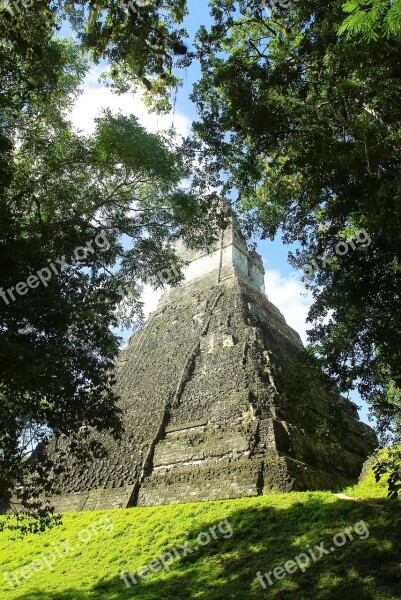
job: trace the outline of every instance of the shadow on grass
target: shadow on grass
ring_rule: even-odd
[[[234,532],[231,538],[224,539],[220,532],[218,538],[189,555],[171,564],[170,571],[158,572],[128,588],[117,571],[114,578],[106,577],[94,582],[91,588],[78,589],[79,584],[59,593],[48,593],[36,589],[17,597],[22,600],[126,600],[130,599],[153,600],[186,600],[194,598],[204,600],[236,600],[272,598],[283,600],[288,598],[307,599],[334,599],[398,600],[401,596],[401,545],[400,541],[401,511],[398,503],[372,501],[354,502],[339,500],[333,503],[311,498],[302,502],[295,501],[289,508],[280,509],[262,504],[238,510],[230,515],[229,522]],[[363,520],[369,531],[369,536],[363,539],[354,533],[354,539],[310,564],[304,573],[298,569],[281,580],[272,579],[273,583],[264,590],[256,577],[256,572],[266,573],[294,558],[323,541],[325,550],[333,546],[333,537]],[[189,546],[195,548],[197,535],[207,530],[216,523],[203,521],[196,529],[188,533]]]

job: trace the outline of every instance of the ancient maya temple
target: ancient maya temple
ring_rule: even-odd
[[[52,499],[58,510],[83,510],[231,498],[307,489],[339,489],[357,480],[362,464],[375,445],[375,436],[368,426],[359,421],[355,405],[339,395],[334,388],[309,397],[301,388],[298,396],[289,397],[286,390],[293,377],[294,359],[303,348],[299,335],[289,327],[279,310],[269,301],[264,288],[264,272],[261,256],[250,250],[235,221],[221,235],[219,241],[207,251],[192,252],[179,245],[178,251],[188,263],[185,279],[181,285],[166,292],[142,329],[134,334],[119,356],[117,383],[124,415],[125,434],[118,443],[105,435],[99,436],[108,450],[108,457],[92,463],[83,470],[71,462],[69,475],[58,480],[58,495]]]

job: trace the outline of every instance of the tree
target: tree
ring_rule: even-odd
[[[187,48],[184,41],[187,36],[186,31],[180,27],[186,12],[186,0],[99,0],[95,3],[84,0],[57,0],[56,5],[59,16],[68,19],[78,36],[83,48],[96,63],[103,58],[110,66],[109,74],[111,83],[120,91],[126,91],[140,85],[152,93],[152,97],[157,99],[159,109],[167,109],[170,105],[167,99],[168,92],[177,85],[179,81],[174,73],[174,67],[177,61],[180,65],[188,64],[186,56]]]
[[[33,0],[2,0],[0,6],[3,24],[7,27],[6,38],[12,39],[22,52],[40,52],[49,35],[66,24],[70,25],[76,36],[82,50],[93,62],[98,63],[102,60],[109,64],[108,82],[119,92],[134,90],[139,86],[148,91],[160,110],[166,110],[170,108],[168,93],[180,83],[174,71],[174,67],[188,65],[190,56],[185,45],[186,31],[180,26],[187,12],[185,0],[99,0],[95,3],[87,0],[56,0],[52,3],[47,0],[35,0],[35,6],[32,10]],[[40,38],[40,33],[44,34],[44,38]]]
[[[53,38],[54,23],[46,12],[21,16],[11,29],[9,15],[1,11],[0,26],[4,41],[0,47],[5,99],[0,106],[2,187],[0,191],[0,283],[0,402],[2,417],[0,428],[0,499],[7,506],[14,494],[32,519],[15,525],[22,530],[35,530],[55,522],[50,508],[41,502],[41,493],[52,493],[48,474],[52,466],[38,451],[28,460],[34,448],[47,440],[50,435],[74,437],[71,450],[81,456],[92,455],[102,450],[89,444],[86,428],[108,429],[117,437],[121,430],[116,396],[113,390],[113,365],[120,341],[112,328],[143,320],[139,295],[141,282],[162,285],[158,272],[178,262],[173,250],[174,240],[181,235],[192,246],[207,244],[216,230],[217,223],[210,211],[214,197],[185,191],[180,183],[188,173],[173,143],[145,131],[133,116],[125,117],[107,112],[97,120],[95,134],[87,137],[74,132],[64,114],[77,90],[86,68],[77,44]],[[131,289],[129,303],[121,303],[122,290]],[[170,283],[180,280],[178,274]]]
[[[360,35],[368,41],[376,41],[383,37],[400,36],[401,32],[401,4],[400,0],[350,0],[343,5],[344,11],[349,14],[339,28],[339,33],[342,34],[346,32],[349,36],[356,35]]]
[[[314,325],[309,335],[315,351],[343,391],[356,387],[371,406],[385,441],[388,431],[393,442],[399,439],[401,364],[400,333],[401,259],[400,146],[401,101],[400,40],[394,37],[381,39],[380,44],[337,34],[343,19],[342,2],[323,4],[313,0],[277,7],[273,14],[252,1],[212,0],[215,22],[210,32],[200,28],[197,38],[198,55],[202,66],[202,79],[195,87],[193,97],[197,104],[200,117],[195,126],[198,139],[197,147],[204,164],[213,164],[216,171],[224,174],[226,191],[238,193],[238,203],[246,213],[248,230],[273,238],[281,228],[285,243],[298,242],[298,250],[289,256],[291,263],[305,272],[305,280],[315,296],[309,319]]]

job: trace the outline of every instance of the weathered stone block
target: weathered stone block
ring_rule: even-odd
[[[303,348],[298,334],[287,325],[279,310],[268,301],[262,285],[263,266],[259,255],[248,252],[245,241],[234,224],[208,252],[182,252],[190,262],[187,280],[165,294],[143,328],[134,335],[120,356],[117,368],[117,390],[121,397],[125,434],[118,443],[105,434],[97,436],[107,449],[108,457],[91,464],[84,470],[71,462],[68,476],[60,479],[56,506],[64,511],[239,497],[308,489],[340,489],[356,480],[362,464],[375,445],[375,438],[370,428],[359,422],[354,405],[332,390],[324,390],[317,396],[293,402],[286,394],[287,383],[292,380],[294,360]],[[332,423],[333,413],[338,426],[331,429],[328,424]],[[56,453],[51,444],[48,452]]]

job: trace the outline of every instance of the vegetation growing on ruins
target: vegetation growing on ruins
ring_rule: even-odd
[[[316,300],[309,315],[315,323],[311,335],[313,349],[344,392],[355,386],[370,404],[384,443],[400,439],[401,292],[400,161],[401,127],[400,16],[399,0],[358,0],[344,4],[344,0],[291,2],[271,14],[261,0],[210,0],[213,28],[200,27],[195,48],[189,50],[182,24],[187,8],[186,0],[158,0],[131,12],[118,0],[90,2],[83,0],[36,1],[34,6],[11,12],[3,2],[0,8],[0,71],[3,89],[0,104],[0,232],[2,247],[0,271],[3,288],[1,303],[0,406],[0,500],[9,500],[17,479],[26,484],[26,470],[50,491],[49,465],[25,461],[32,448],[51,431],[75,434],[90,424],[100,429],[112,423],[118,431],[111,368],[119,343],[111,328],[118,324],[119,285],[133,284],[175,262],[170,243],[181,232],[192,242],[210,221],[210,197],[199,203],[199,193],[221,180],[246,216],[248,231],[272,238],[282,231],[284,242],[297,242],[300,249],[289,259],[295,267],[319,261],[308,282]],[[198,110],[195,137],[178,155],[167,142],[144,133],[134,119],[105,116],[91,140],[72,133],[64,117],[85,71],[81,50],[92,60],[109,62],[111,83],[120,93],[141,86],[149,92],[148,100],[164,111],[170,106],[167,93],[179,83],[177,67],[186,68],[195,57],[201,62],[202,76],[192,94]],[[66,256],[106,228],[111,247],[65,269],[62,276],[25,295],[27,276],[47,268],[49,260]],[[141,216],[127,216],[132,185],[121,185],[122,168],[141,175]],[[335,251],[339,242],[355,240],[361,230],[368,231],[370,244],[356,244],[342,257]],[[54,38],[66,21],[75,30],[77,44]],[[384,465],[394,473],[390,483],[395,494],[401,485],[396,456]],[[179,189],[179,182],[192,169],[195,194]],[[137,242],[125,253],[120,239],[126,234]],[[137,294],[132,294],[130,318],[140,313]],[[24,486],[23,500],[33,496],[33,487]],[[5,291],[19,285],[15,302]],[[102,211],[101,222],[94,226],[94,209]],[[35,501],[30,508],[38,515]]]

